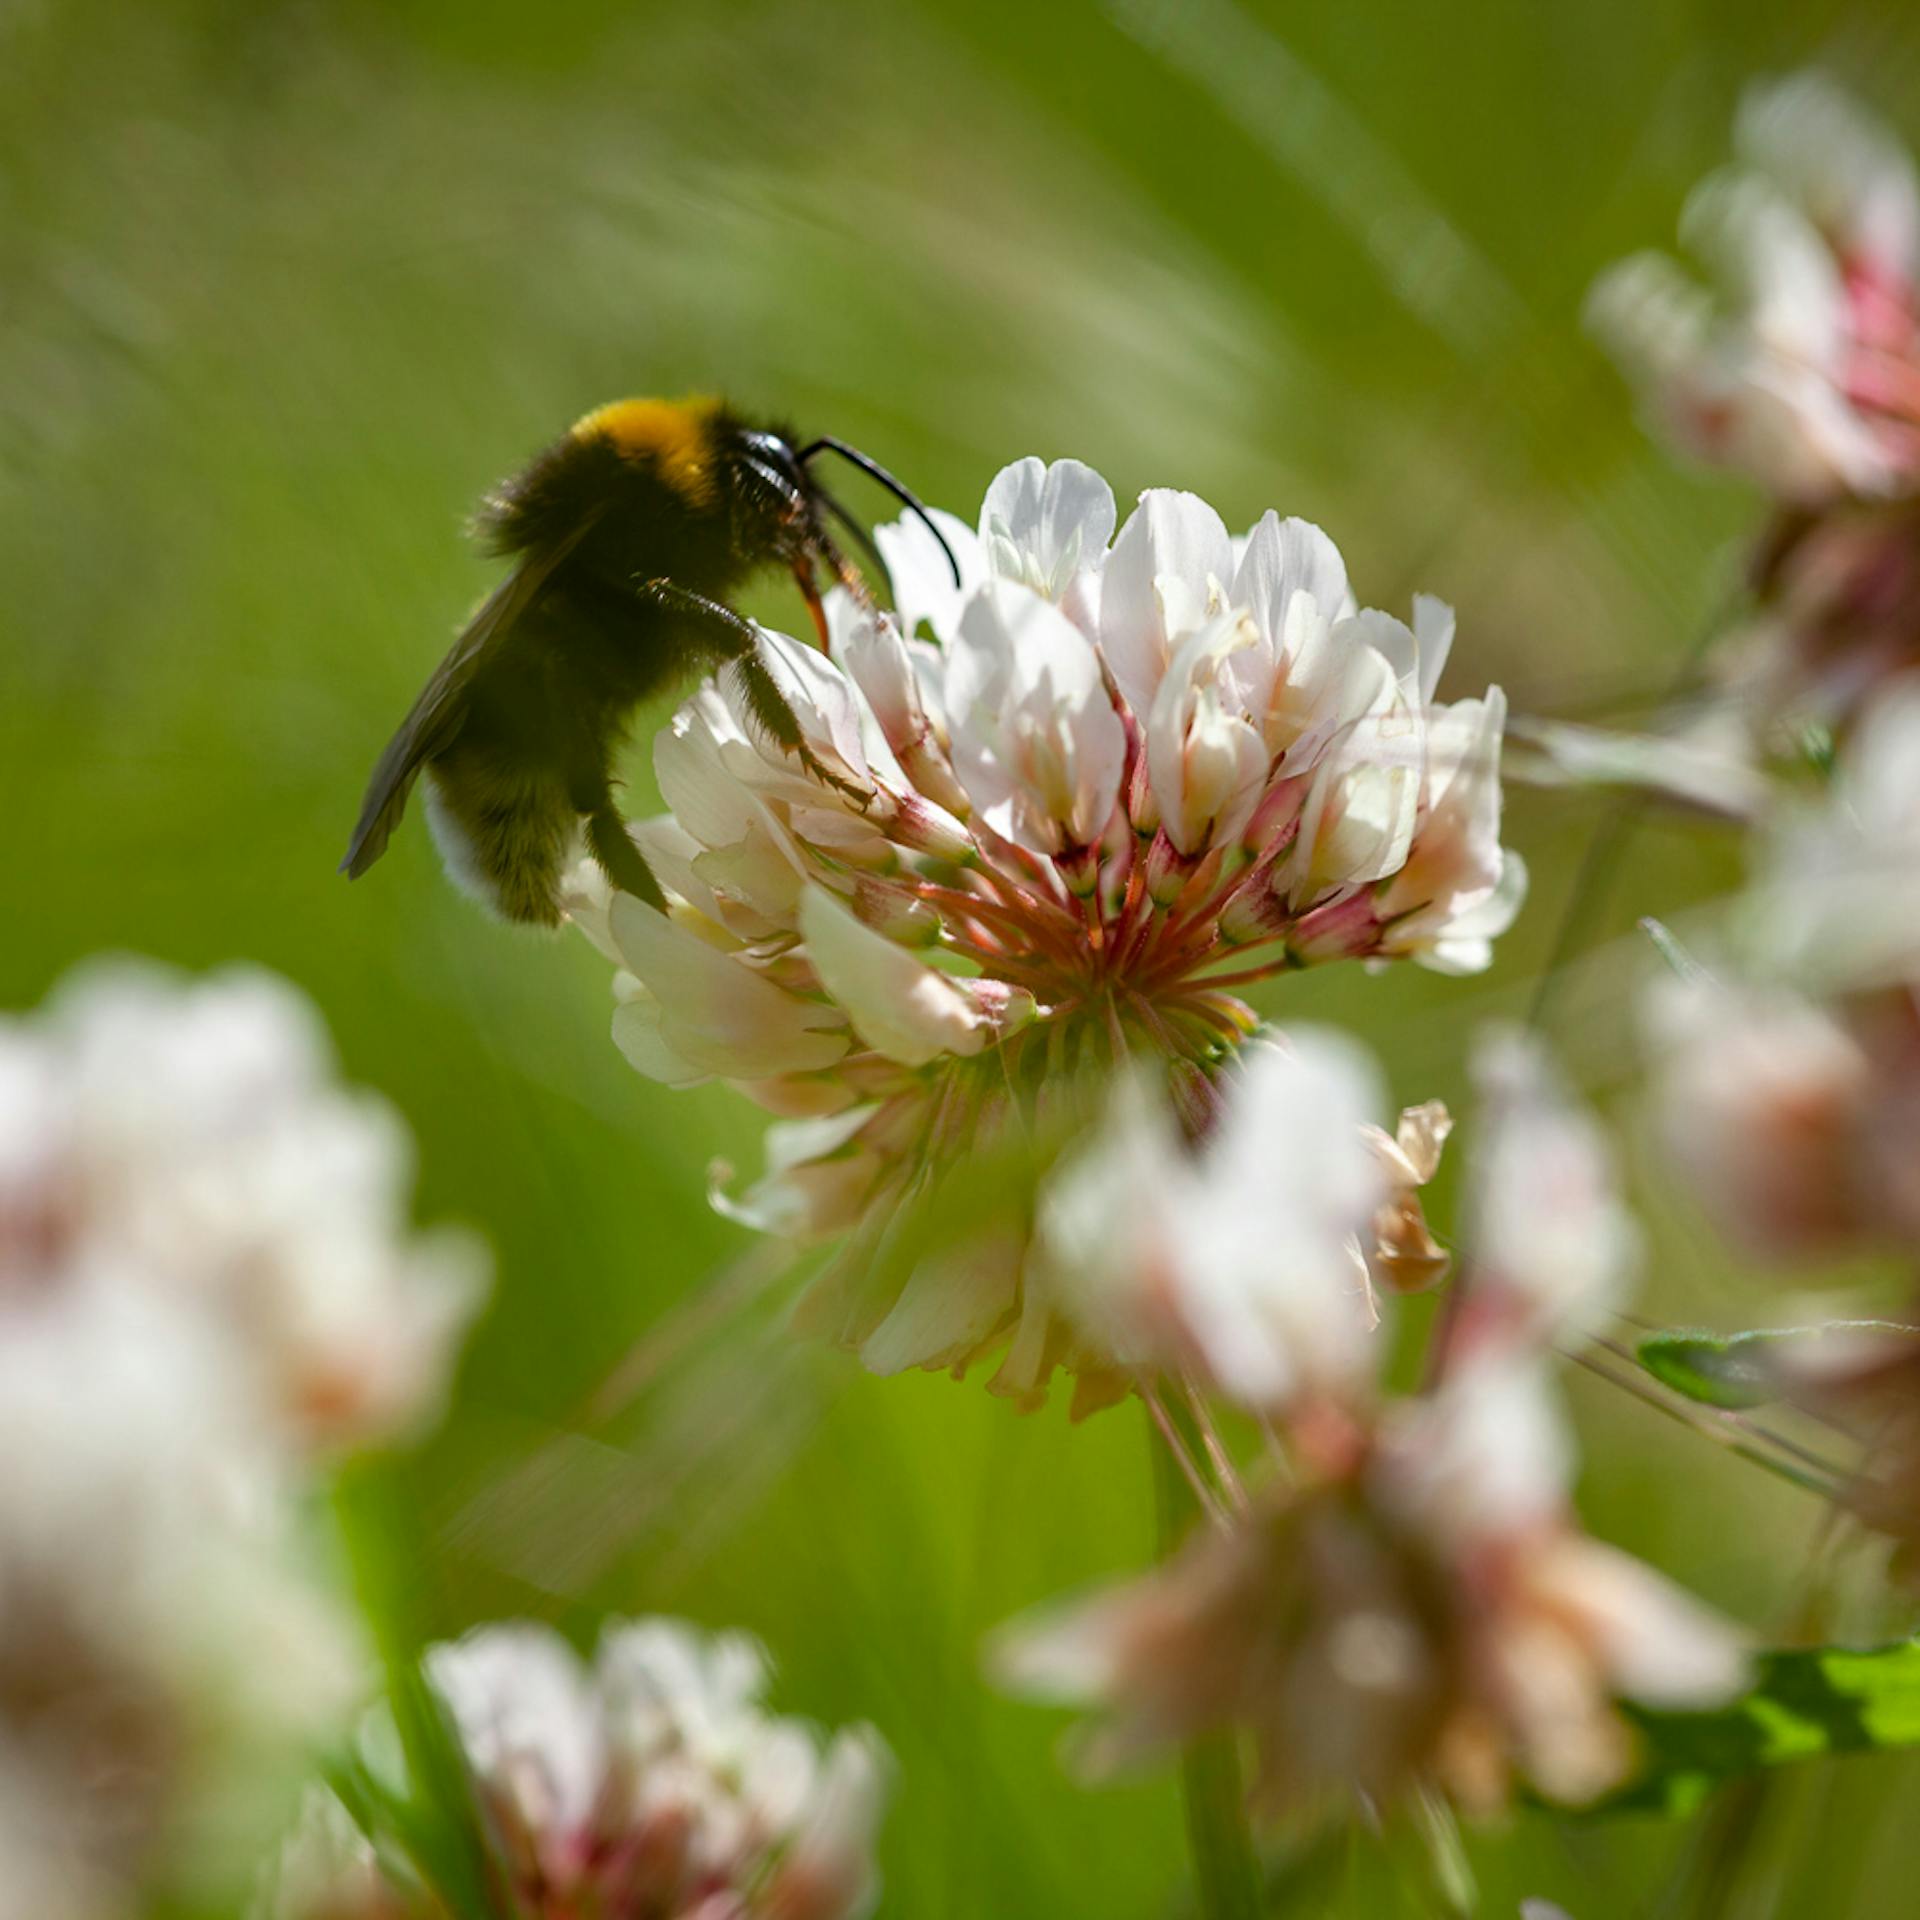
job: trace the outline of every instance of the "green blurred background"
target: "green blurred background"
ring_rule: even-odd
[[[581,944],[508,933],[449,892],[416,821],[362,885],[333,874],[369,763],[488,574],[460,534],[480,490],[591,403],[703,385],[858,442],[963,515],[1005,459],[1076,453],[1116,484],[1193,486],[1243,525],[1269,504],[1320,520],[1343,546],[1363,600],[1400,609],[1417,586],[1458,604],[1454,692],[1502,680],[1521,709],[1603,715],[1643,705],[1727,588],[1752,502],[1663,461],[1577,326],[1583,288],[1610,257],[1669,238],[1685,186],[1719,158],[1742,82],[1817,58],[1920,136],[1920,13],[1903,3],[1460,0],[1448,7],[981,0],[684,5],[0,0],[0,758],[7,840],[0,999],[26,1005],[81,955],[129,947],[197,967],[242,955],[285,970],[320,1001],[352,1075],[389,1093],[419,1135],[423,1210],[475,1221],[496,1245],[501,1279],[442,1436],[360,1476],[349,1502],[364,1577],[402,1639],[528,1611],[588,1634],[597,1609],[665,1609],[757,1630],[777,1655],[786,1707],[881,1725],[902,1766],[884,1846],[888,1915],[1150,1916],[1181,1910],[1184,1846],[1171,1782],[1084,1793],[1056,1765],[1057,1718],[995,1699],[977,1681],[979,1635],[1008,1614],[1152,1551],[1146,1441],[1130,1410],[1075,1430],[935,1377],[882,1382],[779,1338],[777,1298],[754,1294],[750,1239],[705,1206],[709,1160],[756,1164],[759,1117],[723,1089],[671,1095],[631,1075],[609,1045],[606,967]],[[1591,1519],[1766,1632],[1775,1626],[1815,1517],[1804,1502],[1577,1381]],[[1471,1021],[1526,1008],[1601,806],[1523,795],[1509,812],[1536,894],[1485,981],[1330,973],[1274,987],[1267,1010],[1350,1023],[1383,1050],[1400,1093],[1458,1100]],[[1770,1807],[1745,1913],[1909,1913],[1920,1834],[1883,1816],[1916,1782],[1899,1761],[1790,1785]],[[1731,884],[1737,852],[1717,835],[1650,826],[1589,918],[1553,1024],[1578,1073],[1631,1123],[1630,926]],[[1695,1838],[1670,1827],[1525,1818],[1474,1850],[1490,1915],[1551,1894],[1581,1920],[1642,1913]],[[1689,1213],[1648,1178],[1654,1313],[1734,1320],[1761,1310]],[[1359,1916],[1425,1909],[1365,1844],[1290,1909]],[[596,1384],[660,1326],[677,1342],[610,1420],[585,1415]],[[720,1279],[743,1301],[703,1328],[685,1314]]]

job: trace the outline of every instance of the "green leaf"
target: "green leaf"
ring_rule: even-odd
[[[1920,1337],[1920,1328],[1900,1323],[1871,1320],[1851,1320],[1780,1329],[1757,1329],[1725,1335],[1702,1329],[1667,1330],[1644,1338],[1635,1350],[1642,1366],[1665,1386],[1691,1400],[1724,1410],[1741,1412],[1782,1398],[1774,1354],[1785,1345],[1804,1350],[1829,1337],[1849,1338],[1861,1335]]]
[[[1813,1757],[1920,1746],[1920,1638],[1875,1649],[1816,1648],[1778,1651],[1760,1656],[1753,1688],[1730,1705],[1708,1712],[1669,1712],[1626,1706],[1643,1739],[1644,1764],[1627,1786],[1592,1810],[1599,1813],[1642,1811],[1679,1815],[1693,1811],[1718,1784],[1761,1770]]]
[[[384,1811],[423,1879],[459,1920],[505,1920],[484,1842],[486,1819],[466,1757],[445,1708],[417,1662],[392,1672],[390,1694],[395,1723],[405,1755],[411,1795],[404,1803],[389,1801]]]

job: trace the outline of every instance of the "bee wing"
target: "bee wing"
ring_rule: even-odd
[[[339,870],[356,879],[379,859],[404,812],[408,796],[423,763],[451,743],[465,718],[465,697],[474,677],[525,613],[556,566],[579,544],[594,522],[589,518],[562,540],[530,553],[478,609],[416,700],[372,772],[351,841]]]

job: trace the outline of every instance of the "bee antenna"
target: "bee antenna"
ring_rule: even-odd
[[[820,436],[796,454],[797,463],[804,467],[810,459],[823,451],[836,453],[862,471],[888,491],[922,522],[947,558],[956,588],[962,585],[961,571],[949,543],[932,520],[923,504],[907,487],[873,459],[847,443],[833,436]]]
[[[887,573],[886,563],[870,533],[849,512],[841,503],[824,488],[815,486],[814,495],[825,509],[840,525],[883,574]]]

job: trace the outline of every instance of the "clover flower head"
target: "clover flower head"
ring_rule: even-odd
[[[1123,1083],[1109,1115],[1046,1189],[1036,1240],[1041,1281],[1084,1328],[1090,1345],[1133,1373],[1196,1383],[1257,1413],[1280,1412],[1316,1397],[1342,1403],[1370,1397],[1376,1363],[1370,1259],[1441,1261],[1420,1213],[1416,1190],[1432,1172],[1446,1125],[1444,1108],[1412,1110],[1393,1139],[1373,1121],[1385,1103],[1376,1067],[1353,1042],[1317,1029],[1286,1029],[1252,1044],[1227,1081],[1220,1113],[1208,1135],[1190,1146],[1166,1102],[1137,1080]]]
[[[427,1674],[446,1706],[481,1804],[491,1867],[519,1915],[554,1920],[584,1912],[658,1915],[668,1920],[859,1920],[878,1895],[872,1844],[884,1796],[887,1755],[871,1729],[846,1730],[824,1745],[805,1724],[769,1715],[761,1702],[769,1674],[759,1647],[741,1634],[706,1635],[679,1620],[610,1622],[589,1665],[550,1629],[525,1622],[488,1626],[428,1653]],[[342,1823],[337,1806],[314,1805],[282,1862],[272,1907],[277,1920],[382,1920],[391,1910],[438,1912]]]
[[[1616,1697],[1672,1706],[1713,1704],[1739,1687],[1745,1664],[1734,1632],[1641,1564],[1584,1536],[1567,1507],[1572,1453],[1538,1356],[1515,1349],[1483,1355],[1430,1395],[1384,1407],[1341,1464],[1257,1491],[1248,1506],[1198,1530],[1173,1560],[1143,1577],[1004,1629],[992,1652],[997,1677],[1015,1692],[1095,1709],[1073,1750],[1080,1769],[1102,1777],[1224,1728],[1250,1731],[1257,1759],[1255,1805],[1270,1817],[1345,1800],[1379,1810],[1438,1789],[1474,1814],[1498,1811],[1521,1779],[1556,1801],[1588,1802],[1625,1777],[1633,1749]]]
[[[278,979],[241,969],[186,985],[159,968],[119,961],[86,969],[65,985],[41,1017],[0,1025],[0,1289],[84,1286],[116,1276],[175,1294],[231,1351],[236,1383],[300,1450],[383,1439],[424,1415],[442,1391],[453,1344],[485,1289],[480,1251],[460,1236],[414,1237],[405,1214],[412,1151],[398,1120],[381,1102],[338,1086],[313,1009]]]
[[[1344,957],[1473,971],[1519,907],[1525,871],[1499,843],[1502,697],[1435,702],[1454,622],[1438,601],[1417,600],[1411,625],[1356,605],[1338,549],[1317,527],[1268,513],[1241,541],[1194,495],[1152,490],[1121,526],[1106,482],[1080,463],[1025,460],[992,482],[975,530],[941,516],[961,578],[918,522],[880,529],[900,616],[833,595],[825,654],[768,632],[757,643],[799,717],[811,767],[761,737],[725,678],[700,689],[656,741],[655,765],[670,815],[632,828],[670,897],[665,915],[577,870],[572,916],[618,965],[615,1039],[637,1069],[672,1085],[729,1079],[791,1124],[769,1142],[769,1176],[725,1206],[760,1225],[824,1237],[856,1229],[868,1238],[815,1287],[803,1316],[878,1367],[963,1367],[1005,1345],[1000,1388],[1031,1401],[1076,1341],[1025,1272],[1024,1229],[1009,1228],[939,1278],[912,1265],[876,1283],[871,1255],[903,1208],[936,1187],[959,1151],[995,1152],[1045,1109],[1134,1059],[1156,1062],[1197,1132],[1217,1103],[1217,1075],[1258,1023],[1233,986]]]
[[[1711,291],[1661,255],[1641,254],[1612,269],[1596,284],[1588,305],[1589,326],[1645,395],[1658,424],[1688,452],[1746,473],[1782,502],[1804,507],[1910,491],[1920,472],[1920,295],[1915,276],[1920,207],[1912,162],[1894,139],[1833,83],[1816,74],[1803,74],[1750,91],[1736,123],[1737,165],[1702,183],[1685,210],[1681,237],[1707,270]]]
[[[472,1247],[414,1240],[406,1218],[407,1142],[389,1112],[338,1087],[314,1012],[292,989],[266,975],[238,970],[196,983],[123,961],[78,974],[39,1013],[0,1020],[0,1443],[10,1463],[0,1491],[0,1774],[33,1780],[32,1816],[0,1832],[0,1885],[35,1889],[36,1911],[56,1920],[100,1920],[161,1891],[202,1904],[227,1898],[250,1837],[280,1823],[316,1743],[333,1736],[351,1705],[364,1652],[304,1535],[303,1500],[319,1453],[395,1432],[440,1391],[452,1338],[478,1296],[482,1269]]]

